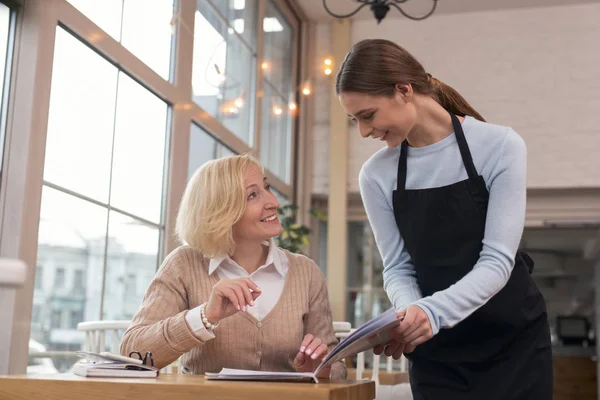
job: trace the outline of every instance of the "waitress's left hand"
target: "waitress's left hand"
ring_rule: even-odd
[[[404,316],[403,320],[395,330],[395,336],[396,340],[405,344],[404,349],[404,353],[412,353],[416,347],[432,338],[433,334],[430,322],[426,313],[418,306],[413,305],[408,307],[404,310],[398,313],[398,317]]]
[[[307,334],[304,338],[300,346],[300,348],[294,360],[294,366],[298,372],[314,372],[328,352],[327,346],[320,338],[315,337],[311,334]],[[329,367],[322,369],[317,376],[319,378],[329,378],[331,370],[331,365]]]

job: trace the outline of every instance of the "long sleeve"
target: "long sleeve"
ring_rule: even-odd
[[[510,129],[505,137],[498,161],[492,171],[490,179],[486,182],[489,189],[489,200],[482,251],[476,264],[470,272],[455,284],[444,290],[419,300],[416,304],[433,316],[432,327],[435,334],[439,329],[452,327],[469,316],[488,301],[506,285],[514,266],[514,260],[523,231],[526,205],[526,146],[522,138]]]
[[[337,345],[338,341],[335,336],[333,325],[331,309],[329,301],[327,286],[325,279],[323,275],[315,263],[311,261],[313,265],[310,288],[309,310],[305,322],[305,334],[311,334],[322,339],[327,344],[329,352]],[[345,379],[347,375],[347,371],[343,362],[337,361],[332,365],[330,376],[333,379]]]
[[[132,351],[139,351],[142,355],[149,351],[153,356],[155,366],[161,368],[173,362],[184,353],[199,345],[204,343],[200,338],[196,337],[186,321],[186,317],[189,307],[188,298],[184,284],[189,276],[189,267],[186,263],[186,258],[179,253],[174,252],[167,257],[147,290],[140,309],[133,319],[131,325],[124,334],[120,350],[123,355],[127,355]]]
[[[405,248],[404,243],[395,221],[393,207],[386,198],[382,189],[377,183],[372,181],[367,175],[365,168],[360,171],[359,179],[360,191],[362,199],[375,239],[378,249],[381,255],[384,267],[383,273],[384,289],[395,309],[399,311],[422,298],[416,279],[416,273],[409,254]]]

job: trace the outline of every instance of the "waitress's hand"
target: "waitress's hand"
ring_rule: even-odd
[[[396,340],[404,343],[404,353],[412,353],[416,347],[432,338],[433,334],[430,322],[428,316],[420,307],[413,305],[408,307],[399,313],[398,314],[399,319],[402,315],[404,318],[395,330]]]
[[[300,346],[300,348],[294,360],[294,366],[298,372],[313,372],[320,364],[323,358],[327,355],[328,351],[327,345],[319,338],[315,337],[311,334],[307,334],[304,338]],[[331,370],[331,365],[329,367],[322,369],[316,377],[325,379],[329,377]]]
[[[247,306],[253,306],[256,299],[262,293],[257,285],[249,278],[240,278],[238,279],[222,279],[214,286],[210,295],[209,300],[205,308],[205,313],[206,317],[211,323],[216,324],[221,320],[230,316],[242,310]]]

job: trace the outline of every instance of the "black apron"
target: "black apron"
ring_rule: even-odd
[[[519,251],[516,255],[514,268],[505,287],[474,313],[451,329],[443,329],[430,340],[420,345],[411,354],[405,354],[410,361],[410,382],[415,400],[511,400],[551,400],[553,380],[550,334],[544,299],[530,275],[534,263],[527,254]],[[443,187],[414,190],[405,190],[407,167],[407,140],[402,143],[398,166],[397,189],[393,194],[393,207],[397,224],[415,268],[418,284],[423,296],[429,296],[454,284],[471,271],[479,259],[484,235],[489,194],[482,176],[477,174],[459,119],[451,113],[454,131],[468,179]]]

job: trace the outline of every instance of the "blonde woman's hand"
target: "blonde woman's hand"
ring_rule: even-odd
[[[230,316],[242,310],[247,306],[254,306],[254,300],[260,296],[261,291],[255,283],[250,278],[240,278],[238,279],[222,279],[214,286],[205,309],[205,315],[209,322],[216,324],[221,320]]]
[[[311,334],[307,334],[304,338],[300,346],[300,349],[294,360],[295,369],[299,372],[314,372],[328,352],[327,345],[319,338],[315,337]],[[320,378],[329,378],[331,367],[327,367],[320,371],[317,377]]]

